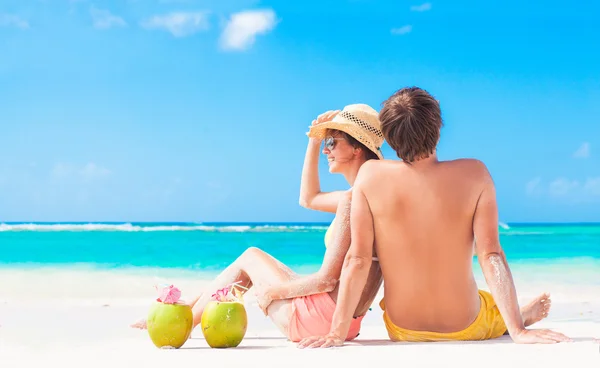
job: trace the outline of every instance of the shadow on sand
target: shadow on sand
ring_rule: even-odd
[[[244,340],[287,340],[287,338],[286,337],[278,336],[273,337],[265,336],[257,337],[259,336],[252,336],[250,337],[244,337]],[[203,337],[192,337],[189,339],[194,340],[205,340],[205,338]]]
[[[509,336],[503,336],[498,338],[489,340],[479,341],[449,341],[427,342],[395,342],[384,339],[375,339],[355,340],[348,344],[363,346],[384,346],[397,345],[397,346],[442,344],[451,345],[485,345],[508,344],[515,344]],[[598,343],[598,340],[593,337],[574,337],[570,343],[595,342]],[[560,344],[570,344],[568,342]]]
[[[283,348],[280,346],[248,346],[242,345],[234,348],[212,348],[209,346],[205,346],[181,347],[180,350],[187,350],[185,349],[194,350],[225,350],[229,349],[242,350],[263,350],[270,349]]]
[[[495,339],[480,341],[448,341],[426,342],[394,342],[387,339],[357,339],[344,344],[348,346],[403,346],[426,345],[438,344],[453,345],[485,345],[508,344],[515,344],[509,336],[506,335]],[[298,344],[288,341],[290,345],[266,346],[240,346],[235,349],[268,349],[279,348],[294,347]],[[287,337],[275,336],[271,337],[265,336],[263,337],[254,336],[244,338],[244,340],[287,340]],[[594,342],[592,343],[600,344],[600,340],[593,337],[574,337],[572,343]],[[211,349],[210,347],[206,347],[188,347],[188,349]],[[206,340],[202,337],[193,337],[192,340]]]

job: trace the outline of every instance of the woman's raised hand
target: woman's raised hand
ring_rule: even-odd
[[[325,122],[331,121],[340,111],[341,110],[331,110],[321,114],[316,118],[318,119],[313,120],[311,125],[314,126],[318,125]]]

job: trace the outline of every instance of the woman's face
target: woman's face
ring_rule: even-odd
[[[327,156],[328,160],[329,170],[330,173],[339,173],[344,172],[345,168],[349,162],[355,159],[355,148],[337,131],[333,130],[325,137],[324,142],[323,154]]]

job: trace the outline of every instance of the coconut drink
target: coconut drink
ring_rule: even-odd
[[[179,300],[181,294],[180,290],[172,285],[165,286],[158,288],[159,296],[151,307],[147,319],[147,327],[148,333],[154,345],[160,348],[173,348],[177,349],[184,345],[191,335],[193,323],[193,316],[191,307]]]
[[[212,300],[207,304],[202,313],[201,320],[202,332],[209,346],[213,348],[226,348],[237,347],[242,341],[245,335],[247,328],[247,315],[241,294],[234,284],[227,288],[221,289],[212,295]]]

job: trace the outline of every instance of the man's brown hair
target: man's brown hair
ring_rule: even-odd
[[[408,163],[427,157],[434,152],[439,140],[442,123],[441,113],[438,101],[426,91],[417,87],[407,87],[399,90],[390,97],[383,103],[379,116],[381,123],[381,128],[385,139],[394,150],[399,158]]]

